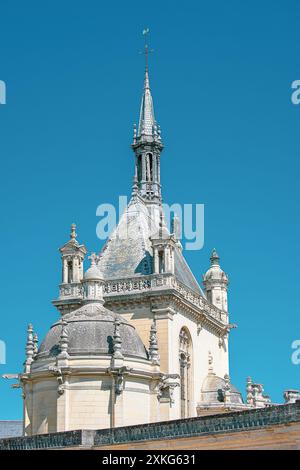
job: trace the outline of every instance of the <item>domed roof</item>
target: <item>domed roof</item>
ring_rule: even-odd
[[[207,403],[208,404],[216,403],[220,402],[220,403],[224,402],[225,380],[218,376],[213,373],[209,373],[206,377],[204,381],[202,386],[201,397],[201,404]],[[239,391],[234,385],[230,383],[230,399],[231,403],[239,404],[243,404],[243,399],[241,394]]]
[[[104,277],[101,274],[101,272],[97,266],[96,265],[92,265],[84,274],[84,280],[100,280]]]
[[[107,309],[100,303],[89,303],[72,312],[65,314],[63,318],[67,321],[68,347],[68,352],[70,356],[81,355],[111,355],[113,351],[112,341],[114,332],[114,322],[117,318],[120,323],[120,334],[122,342],[122,353],[125,357],[130,356],[146,359],[148,358],[147,352],[145,347],[134,327],[130,324],[121,316]],[[56,357],[60,352],[60,348],[59,343],[62,326],[60,321],[56,321],[52,326],[42,342],[38,351],[37,359],[47,357]]]
[[[222,269],[221,270],[220,263],[220,259],[218,254],[215,248],[212,252],[210,260],[211,260],[211,265],[204,276],[203,275],[203,280],[204,282],[209,280],[214,281],[221,281],[225,283],[228,283],[228,277]]]
[[[91,264],[90,266],[84,274],[84,280],[99,280],[103,279],[103,276],[99,268],[96,264],[96,261],[99,261],[99,257],[94,253],[92,253],[90,257],[89,255],[89,259],[91,260]]]

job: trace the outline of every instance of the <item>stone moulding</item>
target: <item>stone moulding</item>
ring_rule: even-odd
[[[204,315],[209,320],[213,320],[224,325],[228,323],[228,314],[208,303],[206,299],[201,294],[194,291],[182,283],[172,274],[166,273],[166,274],[138,276],[124,279],[111,279],[104,282],[104,296],[105,300],[110,302],[116,298],[125,297],[132,297],[138,294],[149,292],[149,294],[156,294],[169,291],[175,293],[185,302],[198,311],[200,315]],[[60,295],[58,300],[54,300],[53,305],[61,307],[66,304],[79,302],[82,297],[82,287],[80,283],[74,283],[71,285],[60,284]]]
[[[216,415],[162,422],[99,430],[82,430],[23,437],[0,439],[0,450],[22,450],[78,447],[87,448],[130,442],[158,440],[168,440],[175,438],[201,436],[231,432],[249,431],[276,425],[285,425],[300,422],[300,399],[294,404],[272,406],[262,409],[258,409],[232,412],[221,415]]]
[[[228,315],[213,305],[210,305],[204,297],[186,286],[178,280],[174,275],[167,274],[165,275],[151,275],[128,279],[119,279],[106,281],[104,288],[104,296],[106,301],[112,301],[114,297],[133,294],[146,291],[153,292],[168,290],[175,291],[181,298],[189,303],[193,306],[205,313],[205,315],[223,324],[228,323]]]

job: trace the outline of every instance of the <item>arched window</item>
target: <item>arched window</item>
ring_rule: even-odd
[[[180,383],[181,391],[180,389],[181,405],[181,418],[186,418],[190,416],[191,394],[191,374],[192,346],[191,337],[189,332],[187,328],[183,327],[180,332],[179,337],[179,354],[180,376]]]

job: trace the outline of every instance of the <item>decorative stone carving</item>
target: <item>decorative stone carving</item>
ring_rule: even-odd
[[[225,374],[224,377],[225,384],[224,387],[224,403],[227,404],[231,402],[231,391],[230,378],[228,374]]]
[[[150,339],[149,354],[149,358],[154,365],[159,365],[160,363],[160,358],[158,352],[157,332],[156,325],[156,321],[154,320],[151,326],[150,333]]]
[[[124,387],[124,375],[121,373],[120,373],[116,375],[115,380],[115,391],[116,395],[120,395],[123,391]]]
[[[181,385],[174,379],[180,379],[180,376],[177,374],[166,374],[161,376],[160,380],[157,386],[157,396],[160,401],[167,401],[170,403],[170,407],[173,403],[174,405],[174,389]]]
[[[38,350],[38,336],[36,332],[33,337],[34,349],[34,350],[33,358],[35,358],[36,354],[37,356]]]
[[[61,322],[62,327],[60,336],[60,340],[59,343],[61,352],[60,353],[58,357],[60,359],[65,359],[69,357],[68,352],[68,338],[67,325],[67,321],[64,319],[62,319]]]
[[[114,323],[114,327],[113,346],[113,358],[116,359],[124,359],[124,358],[121,351],[122,347],[122,342],[120,334],[120,322],[117,318]]]
[[[55,366],[49,366],[48,370],[57,378],[57,385],[58,383],[57,390],[58,394],[61,395],[64,393],[64,382],[62,373],[61,369]]]
[[[33,328],[32,324],[29,324],[27,328],[27,333],[26,352],[25,368],[24,372],[26,373],[30,373],[31,367],[32,361],[33,363],[34,349],[35,347],[33,337]]]
[[[247,403],[252,406],[256,408],[263,408],[270,405],[271,401],[268,395],[264,395],[263,393],[264,389],[262,384],[254,383],[253,383],[251,378],[249,376],[247,379]]]

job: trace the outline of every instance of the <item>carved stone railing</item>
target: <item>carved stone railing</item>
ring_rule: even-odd
[[[79,298],[83,296],[83,287],[81,283],[73,283],[69,284],[60,284],[59,289],[59,299],[62,300],[70,298]]]
[[[112,297],[115,295],[127,295],[131,293],[140,293],[145,291],[171,289],[175,290],[180,296],[191,304],[204,312],[207,316],[215,319],[223,323],[227,323],[228,319],[227,314],[216,307],[208,303],[206,299],[200,294],[187,287],[182,283],[172,274],[163,274],[159,275],[140,276],[124,279],[109,280],[104,283],[104,296]],[[82,298],[83,294],[83,288],[81,283],[72,283],[70,284],[60,284],[60,291],[59,300],[78,299]]]
[[[149,290],[164,289],[173,289],[181,295],[182,297],[193,305],[202,310],[209,316],[224,323],[227,323],[227,314],[216,307],[209,304],[205,298],[201,295],[192,290],[176,279],[175,275],[169,274],[165,274],[163,275],[152,275],[133,278],[106,281],[104,288],[104,294],[109,296],[127,294],[137,292],[141,292]]]

